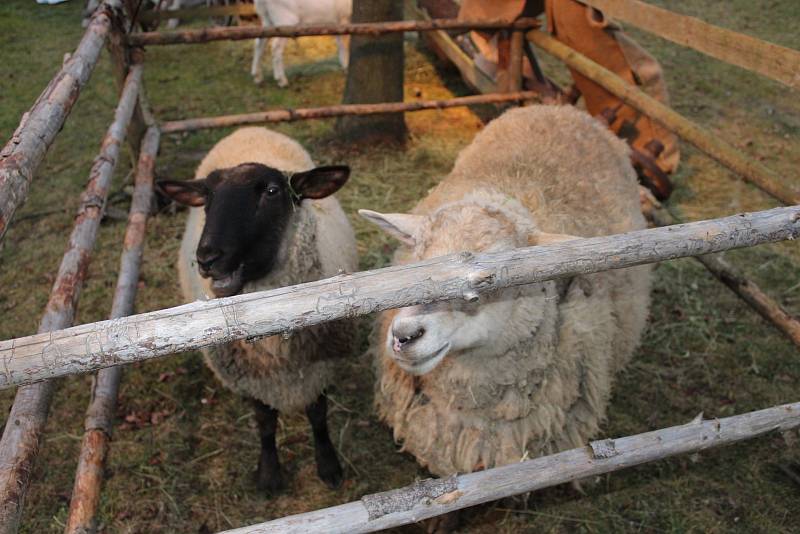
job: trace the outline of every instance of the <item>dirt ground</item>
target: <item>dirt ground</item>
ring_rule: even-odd
[[[211,532],[355,500],[362,495],[401,486],[428,475],[394,443],[371,409],[373,380],[370,362],[355,354],[343,365],[331,394],[331,433],[345,465],[346,482],[339,491],[328,490],[316,477],[308,425],[302,416],[281,419],[279,446],[290,484],[283,495],[269,500],[256,491],[252,476],[258,450],[255,422],[247,404],[221,387],[194,352],[127,367],[100,511],[101,532]],[[658,265],[650,324],[640,351],[616,385],[602,437],[622,436],[687,422],[701,412],[708,418],[727,416],[797,400],[800,366],[797,348],[689,259]],[[800,528],[800,487],[782,468],[800,469],[800,445],[794,435],[770,435],[739,445],[658,462],[591,480],[578,492],[567,486],[537,492],[526,502],[517,500],[480,507],[467,513],[463,532],[797,532]],[[105,56],[32,184],[30,197],[9,231],[0,254],[0,340],[35,333],[72,225],[72,218],[93,158],[113,113],[116,93]],[[273,106],[309,106],[339,103],[344,82],[332,39],[303,38],[288,44],[286,58],[291,86],[281,91],[271,80],[257,88],[248,75],[253,44],[244,41],[148,48],[144,80],[154,112],[162,120],[260,110]],[[345,147],[333,137],[333,121],[309,121],[275,127],[301,141],[320,164],[347,163],[353,168],[352,180],[338,195],[356,230],[363,269],[385,266],[396,244],[353,215],[361,206],[383,211],[406,211],[449,170],[458,152],[482,125],[468,109],[407,114],[411,137],[407,148]],[[674,109],[700,123],[796,184],[800,158],[800,106],[797,94],[778,84],[635,30],[630,33],[664,63]],[[24,0],[6,0],[0,6],[0,137],[5,141],[81,35],[79,0],[51,7]],[[39,533],[64,530],[91,378],[79,375],[60,382],[26,503],[22,531]],[[772,207],[776,203],[685,143],[671,207],[689,221]],[[660,0],[651,2],[719,25],[800,50],[800,4],[794,0]],[[137,304],[140,313],[181,303],[174,264],[186,212],[162,212],[150,223]],[[800,315],[800,249],[795,241],[724,254],[793,314]],[[125,222],[107,221],[101,228],[88,282],[84,285],[77,320],[84,323],[108,317]],[[440,66],[414,38],[406,40],[407,99],[469,94],[455,75]],[[156,168],[160,178],[188,178],[206,150],[228,130],[165,136]],[[129,167],[126,155],[115,178],[114,192],[122,189]],[[10,409],[14,391],[0,391],[0,414]],[[546,60],[547,70],[563,81],[564,69]],[[363,349],[372,317],[361,321]],[[124,198],[113,207],[128,210]]]

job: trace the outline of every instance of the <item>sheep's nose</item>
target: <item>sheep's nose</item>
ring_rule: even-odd
[[[198,247],[196,254],[197,261],[201,271],[208,272],[216,261],[220,259],[223,254],[221,250],[211,247],[202,245]]]
[[[425,328],[416,321],[397,321],[392,325],[393,345],[393,351],[400,352],[411,344],[420,339],[425,333]]]

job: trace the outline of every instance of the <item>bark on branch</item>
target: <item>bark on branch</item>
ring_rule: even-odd
[[[270,27],[266,28],[260,27],[209,28],[196,30],[186,30],[167,32],[157,32],[135,33],[128,36],[128,45],[136,46],[182,44],[189,44],[223,40],[247,40],[257,38],[314,36],[327,35],[367,35],[374,36],[400,32],[415,31],[493,29],[528,29],[540,27],[538,19],[522,18],[512,22],[498,20],[494,21],[467,21],[444,19],[436,19],[428,21],[404,21],[357,23],[334,25],[305,25]]]
[[[223,116],[198,118],[164,122],[161,126],[162,133],[171,133],[211,128],[218,128],[249,124],[257,124],[337,117],[345,115],[361,115],[408,112],[485,104],[519,102],[538,98],[538,93],[531,91],[521,91],[513,93],[499,93],[461,97],[443,100],[426,100],[411,102],[394,102],[370,104],[346,104],[314,108],[278,109],[261,112]]]

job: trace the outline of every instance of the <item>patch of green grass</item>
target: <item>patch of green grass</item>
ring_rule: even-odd
[[[398,452],[390,431],[378,422],[372,407],[373,376],[370,362],[356,354],[344,362],[331,395],[331,435],[342,457],[347,479],[339,492],[328,491],[316,478],[307,422],[299,415],[282,418],[278,438],[290,488],[274,500],[259,495],[252,480],[259,444],[249,407],[217,383],[195,352],[126,367],[100,513],[101,532],[215,531],[350,501],[427,476],[409,456]],[[680,260],[657,266],[650,325],[640,350],[617,384],[602,435],[616,437],[687,422],[702,410],[706,417],[722,417],[796,400],[800,366],[797,349],[691,260]],[[790,532],[796,528],[797,487],[777,466],[800,463],[800,450],[774,434],[747,443],[634,468],[583,483],[584,495],[564,486],[538,492],[525,503],[515,499],[467,512],[466,532]],[[47,299],[88,171],[113,112],[116,93],[105,56],[32,184],[31,195],[8,234],[0,258],[0,340],[33,333]],[[144,83],[156,114],[162,120],[245,112],[276,106],[310,106],[339,103],[345,78],[336,66],[333,39],[306,39],[290,42],[286,55],[291,88],[276,89],[265,61],[265,84],[257,88],[249,78],[250,42],[223,42],[200,45],[148,48]],[[462,109],[406,115],[412,137],[406,148],[344,146],[335,139],[332,121],[308,121],[274,126],[304,143],[318,163],[348,163],[353,169],[351,182],[338,195],[356,230],[362,269],[386,266],[396,243],[353,215],[361,206],[384,211],[407,211],[449,170],[458,152],[480,127],[478,117]],[[800,115],[794,94],[779,85],[638,31],[630,32],[664,63],[674,107],[793,181],[800,161]],[[12,0],[0,3],[0,36],[4,64],[16,66],[0,76],[0,133],[5,140],[80,36],[80,1],[46,8],[28,0]],[[63,531],[91,378],[81,375],[61,381],[26,503],[23,532]],[[776,204],[692,148],[682,144],[683,157],[672,207],[690,220],[770,207]],[[797,49],[800,9],[793,0],[710,2],[672,1],[655,3]],[[164,308],[181,302],[174,267],[186,213],[162,213],[150,221],[136,311]],[[799,247],[791,242],[724,254],[794,314],[800,314]],[[76,320],[83,322],[104,319],[110,308],[124,223],[103,224]],[[189,178],[205,152],[230,129],[165,136],[156,168],[160,178]],[[464,89],[411,40],[407,44],[407,94],[436,99]],[[124,158],[113,189],[121,188],[129,166]],[[361,345],[364,349],[371,318],[362,320]],[[11,406],[13,392],[0,393],[4,412]],[[29,218],[61,207],[64,212]],[[565,83],[564,68],[554,77]],[[549,73],[557,68],[545,59]]]

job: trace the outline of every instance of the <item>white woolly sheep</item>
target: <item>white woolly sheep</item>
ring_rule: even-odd
[[[159,180],[160,190],[180,203],[194,206],[189,215],[178,262],[182,290],[186,301],[266,290],[329,277],[343,271],[353,272],[358,264],[353,230],[332,194],[346,182],[350,172],[346,166],[315,167],[308,153],[295,140],[264,128],[242,128],[218,142],[201,162],[193,181]],[[262,441],[257,474],[258,488],[273,492],[284,486],[274,438],[278,413],[305,409],[313,430],[318,476],[331,487],[339,486],[343,473],[328,435],[324,389],[331,381],[336,358],[350,354],[355,329],[350,321],[337,321],[298,331],[288,338],[273,336],[251,342],[239,341],[203,351],[208,365],[226,387],[253,401]]]
[[[352,6],[352,0],[255,0],[254,5],[263,27],[276,26],[285,26],[303,24],[343,24],[350,21]],[[274,78],[280,87],[289,86],[284,69],[283,54],[287,38],[272,38],[270,45],[271,49]],[[263,79],[261,69],[261,58],[263,54],[265,41],[262,37],[255,40],[254,54],[251,73],[256,83],[261,83]],[[336,38],[339,62],[342,68],[347,68],[348,58],[343,36],[337,34]]]
[[[444,302],[382,313],[373,342],[377,369],[376,404],[380,417],[394,429],[394,437],[432,473],[441,476],[490,468],[585,444],[604,418],[614,376],[626,363],[637,346],[648,315],[650,270],[645,266],[505,289],[481,297],[480,303]],[[590,237],[646,228],[640,209],[636,175],[629,161],[629,148],[590,116],[571,107],[535,106],[510,110],[486,126],[458,158],[452,171],[410,214],[381,214],[361,209],[361,214],[411,247],[397,252],[396,265],[461,251],[488,252],[545,244],[577,236]]]

